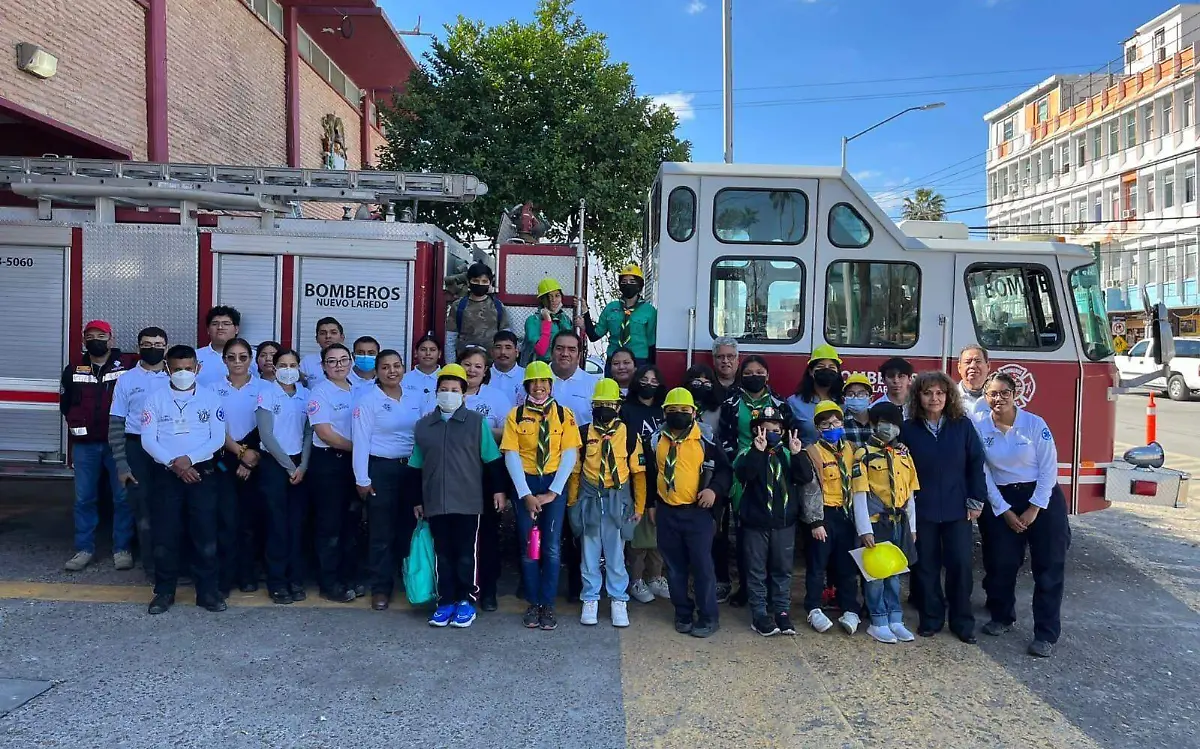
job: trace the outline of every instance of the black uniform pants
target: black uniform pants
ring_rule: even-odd
[[[490,493],[485,490],[483,505],[483,512],[480,518],[479,551],[481,597],[486,598],[495,598],[502,567],[501,536],[503,514],[495,508],[495,503]],[[510,486],[506,491],[506,495],[510,497],[514,494]],[[506,484],[511,484],[506,473]],[[520,570],[519,563],[516,568]]]
[[[236,474],[239,463],[231,454],[227,462],[227,477],[233,490],[235,505],[232,509],[223,509],[222,518],[235,528],[232,578],[238,585],[256,585],[258,581],[258,565],[264,554],[266,531],[266,503],[260,480],[262,464],[273,459],[264,451],[260,456],[260,461],[245,480],[238,478]],[[225,512],[233,513],[237,518],[230,521]],[[223,570],[221,577],[223,583],[229,580]]]
[[[478,543],[480,523],[480,515],[454,513],[434,516],[427,518],[433,541],[436,560],[438,605],[454,604],[465,600],[474,604],[479,598],[478,577]]]
[[[695,611],[699,610],[698,619],[699,624],[718,624],[719,615],[716,599],[716,580],[712,554],[712,540],[716,525],[712,512],[697,505],[672,506],[665,503],[658,503],[656,513],[658,547],[667,566],[668,586],[677,622],[691,622]],[[688,596],[688,583],[689,573],[694,579],[695,602]]]
[[[729,537],[731,520],[734,511],[727,505],[722,511],[712,543],[712,554],[714,562],[715,576],[718,583],[727,585],[730,581],[730,541]],[[744,574],[739,564],[739,581]]]
[[[300,484],[292,485],[288,473],[268,454],[264,454],[258,469],[261,489],[266,501],[266,545],[265,550],[268,590],[274,592],[303,587],[305,579],[305,563],[304,526],[312,506],[309,478],[303,479]],[[295,464],[299,465],[301,455],[291,457]]]
[[[374,493],[366,499],[368,523],[368,564],[371,593],[392,596],[398,563],[405,556],[411,537],[416,522],[410,498],[414,471],[408,468],[406,460],[369,456],[368,474]]]
[[[148,577],[154,579],[154,550],[151,499],[158,493],[164,469],[153,460],[141,445],[140,435],[126,434],[126,459],[136,482],[126,486],[127,501],[134,515],[138,545],[143,569]]]
[[[1048,506],[1039,512],[1035,521],[1022,533],[1015,533],[1001,517],[997,517],[989,504],[980,518],[980,527],[985,575],[983,581],[987,606],[992,620],[1010,625],[1016,621],[1016,577],[1025,559],[1025,550],[1028,545],[1034,584],[1032,605],[1035,639],[1051,643],[1058,642],[1061,630],[1060,613],[1065,584],[1065,560],[1071,539],[1065,497],[1057,485],[1052,492]],[[1001,495],[1017,515],[1027,511],[1036,483],[1030,482],[1000,486]]]
[[[217,500],[218,524],[217,529],[218,583],[220,591],[227,595],[240,580],[239,557],[239,524],[241,496],[245,482],[237,478],[235,473],[238,461],[222,451],[214,460],[218,479]]]
[[[334,592],[355,585],[358,573],[357,531],[360,525],[362,504],[356,493],[350,452],[313,446],[311,453],[308,480],[312,481],[311,489],[314,493],[315,531],[318,565],[318,579],[321,590]]]
[[[918,587],[918,598],[920,605],[920,625],[921,629],[941,630],[946,621],[948,609],[950,630],[961,636],[973,634],[975,625],[970,599],[973,587],[972,564],[972,533],[970,521],[966,519],[964,510],[964,519],[944,522],[924,522],[918,519],[916,548],[918,557],[914,571],[914,582]],[[942,573],[945,569],[945,586],[943,590]]]
[[[826,506],[824,512],[825,542],[809,537],[806,549],[806,565],[804,611],[820,608],[827,578],[833,581],[836,591],[835,604],[844,612],[858,613],[860,609],[857,598],[859,576],[857,567],[848,552],[859,544],[853,520],[842,508]]]
[[[792,574],[795,549],[796,526],[770,529],[744,528],[742,533],[743,545],[742,556],[745,562],[747,582],[748,602],[753,615],[768,613],[768,599],[771,607],[770,613],[786,613],[790,611]]]
[[[193,466],[200,475],[199,483],[187,484],[168,469],[156,482],[158,491],[151,499],[152,521],[155,532],[155,582],[154,591],[156,595],[174,595],[180,573],[185,516],[190,537],[192,573],[198,605],[218,598],[218,571],[217,544],[219,480],[215,463],[210,460]]]

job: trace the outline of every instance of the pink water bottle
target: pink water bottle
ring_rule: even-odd
[[[539,561],[540,557],[541,535],[539,526],[535,525],[530,532],[528,542],[528,557],[534,561]]]

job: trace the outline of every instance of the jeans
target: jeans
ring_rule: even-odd
[[[406,549],[416,521],[408,498],[411,494],[410,468],[398,459],[390,459],[371,456],[368,463],[368,475],[375,493],[366,499],[368,520],[368,563],[371,593],[392,596],[398,564],[397,548],[402,537]]]
[[[134,532],[133,514],[127,502],[125,491],[119,480],[113,454],[107,442],[75,443],[72,448],[72,460],[75,474],[74,529],[74,545],[77,552],[95,553],[95,531],[99,521],[97,505],[100,475],[102,467],[108,474],[113,503],[113,552],[129,551]]]
[[[601,527],[596,535],[584,535],[579,538],[582,551],[581,569],[583,589],[579,599],[583,601],[596,601],[600,599],[601,585],[606,582],[608,597],[615,601],[629,601],[629,576],[624,559],[624,541],[621,534],[621,522],[605,507],[601,514]],[[604,574],[601,570],[602,553],[605,561]],[[606,496],[603,501],[612,501]]]
[[[566,497],[561,495],[552,502],[542,507],[536,521],[541,533],[540,560],[531,560],[528,551],[528,539],[535,522],[519,498],[514,500],[518,537],[518,546],[523,549],[521,561],[524,591],[529,603],[541,606],[553,606],[558,589],[561,559],[561,538],[565,519]],[[553,476],[526,475],[530,492],[537,494],[549,491]]]
[[[872,626],[884,626],[901,623],[903,619],[900,601],[900,579],[898,575],[894,575],[885,579],[868,581],[864,580],[864,592]]]

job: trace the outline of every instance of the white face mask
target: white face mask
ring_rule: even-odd
[[[440,410],[445,413],[452,413],[456,411],[462,406],[463,400],[463,396],[461,393],[452,391],[439,391],[436,396],[437,405]]]
[[[281,384],[288,385],[292,385],[298,382],[300,377],[300,373],[299,369],[293,368],[280,368],[276,370],[276,378]]]
[[[189,390],[194,386],[196,378],[196,374],[188,370],[181,369],[175,371],[170,374],[170,380],[173,387],[178,390]]]

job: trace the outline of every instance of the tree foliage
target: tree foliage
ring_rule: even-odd
[[[929,188],[918,188],[912,197],[905,197],[901,211],[902,219],[909,220],[946,221],[946,205],[944,196]]]
[[[541,0],[530,23],[511,20],[493,28],[461,16],[439,37],[392,106],[383,110],[388,141],[380,156],[383,169],[475,174],[489,185],[488,195],[471,203],[422,205],[422,214],[460,238],[493,237],[504,210],[530,199],[553,226],[549,239],[573,241],[578,235],[578,201],[586,199],[585,241],[609,268],[625,260],[639,243],[644,197],[662,161],[689,161],[691,144],[675,137],[675,113],[638,94],[626,64],[610,62],[604,35],[588,31],[569,0]]]

